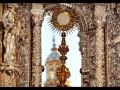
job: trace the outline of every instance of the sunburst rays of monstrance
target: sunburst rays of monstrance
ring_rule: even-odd
[[[46,10],[52,12],[52,18],[49,23],[51,28],[54,30],[56,30],[61,33],[62,41],[61,40],[61,45],[59,45],[58,51],[60,52],[61,56],[59,57],[61,61],[62,65],[61,63],[61,66],[57,68],[56,75],[58,78],[60,83],[60,87],[65,87],[65,83],[68,77],[69,79],[70,75],[70,72],[68,68],[66,67],[65,62],[67,59],[67,57],[65,56],[69,50],[68,45],[66,45],[66,38],[65,40],[66,34],[69,32],[71,32],[75,29],[73,28],[75,24],[79,23],[79,14],[77,10],[71,6],[63,5],[55,5],[50,8]]]

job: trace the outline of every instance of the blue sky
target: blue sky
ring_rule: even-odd
[[[69,69],[71,74],[70,79],[69,77],[71,88],[72,86],[75,87],[80,87],[81,85],[81,76],[79,71],[81,67],[81,54],[79,50],[79,44],[78,46],[79,40],[80,42],[78,35],[77,37],[78,31],[79,30],[75,30],[74,32],[66,36],[66,40],[67,44],[69,47],[69,51],[66,56],[67,56],[68,59],[66,60],[66,64]],[[46,60],[50,53],[51,53],[51,49],[53,44],[53,41],[52,41],[54,33],[52,29],[51,29],[46,21],[47,15],[44,19],[42,26],[42,65],[45,65]],[[58,49],[59,44],[60,46],[61,40],[61,36],[59,34],[55,33],[55,38],[56,46]],[[45,70],[42,74],[42,84],[45,83],[46,79],[46,72]]]

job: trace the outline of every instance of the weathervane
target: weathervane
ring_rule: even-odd
[[[61,45],[59,45],[58,51],[60,52],[61,56],[59,57],[61,61],[61,63],[62,63],[60,67],[57,68],[56,75],[58,78],[60,83],[60,87],[65,87],[65,83],[67,79],[68,78],[70,77],[70,73],[69,69],[65,66],[65,62],[67,59],[66,55],[69,50],[68,45],[66,45],[66,38],[65,40],[66,34],[69,32],[71,32],[75,29],[73,28],[78,22],[79,24],[79,14],[76,9],[77,8],[73,8],[72,6],[66,4],[64,5],[57,5],[50,7],[52,8],[46,9],[51,12],[52,12],[52,17],[49,23],[53,30],[56,30],[61,33],[62,41],[61,40]]]

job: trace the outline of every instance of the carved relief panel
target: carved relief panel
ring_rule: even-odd
[[[3,44],[5,48],[4,59],[1,65],[1,71],[3,71],[2,78],[3,79],[2,82],[3,82],[2,86],[6,87],[6,86],[10,87],[23,86],[29,86],[29,68],[30,62],[29,64],[30,58],[30,24],[30,18],[29,5],[25,4],[19,4],[16,3],[12,4],[4,4],[4,11],[2,19],[2,21],[4,25],[4,33]]]

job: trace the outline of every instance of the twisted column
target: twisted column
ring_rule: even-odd
[[[95,19],[97,23],[96,36],[96,43],[95,41],[96,49],[96,76],[95,74],[96,82],[98,87],[102,87],[105,86],[105,67],[106,69],[105,65],[105,61],[104,57],[105,59],[104,50],[104,29],[103,28],[106,16],[105,11],[106,13],[106,9],[105,6],[96,5],[95,8]]]
[[[32,32],[33,30],[32,35],[32,68],[31,66],[32,72],[32,82],[31,86],[36,87],[42,86],[41,85],[41,76],[42,72],[41,59],[41,28],[43,17],[44,10],[42,9],[42,5],[40,4],[34,4],[33,3],[31,12],[32,14]],[[39,6],[36,6],[37,5]],[[37,7],[39,8],[36,8]]]

